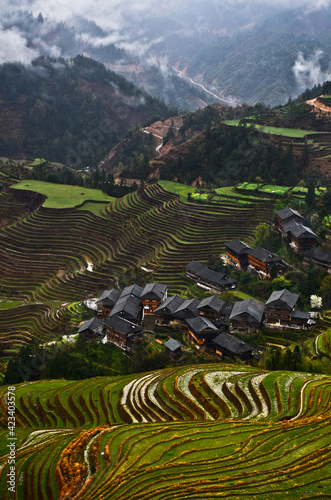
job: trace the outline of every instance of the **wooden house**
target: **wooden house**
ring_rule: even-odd
[[[221,292],[235,288],[237,281],[224,273],[218,272],[200,263],[193,260],[186,265],[187,276],[195,280],[198,285],[208,290],[213,290],[217,292]]]
[[[156,324],[163,325],[168,325],[170,321],[174,319],[173,315],[176,310],[184,301],[184,299],[176,295],[174,296],[170,296],[165,299],[159,306],[159,307],[154,310],[155,320]]]
[[[222,333],[212,340],[211,346],[214,348],[215,352],[223,357],[227,357],[234,358],[238,357],[244,361],[249,361],[253,356],[253,352],[254,348],[248,344],[238,339],[232,335],[226,333]]]
[[[264,319],[265,313],[265,309],[264,305],[250,298],[245,300],[236,302],[233,307],[229,318],[231,323],[231,331],[242,332],[247,333],[251,333],[257,330],[262,326]]]
[[[286,289],[282,290],[273,292],[265,304],[266,310],[266,326],[270,328],[275,328],[282,327],[283,329],[290,328],[294,328],[307,329],[312,327],[316,323],[311,317],[309,312],[300,311],[296,311],[295,308],[299,295],[291,292]]]
[[[297,221],[300,223],[304,223],[305,221],[304,217],[297,211],[289,207],[286,207],[286,208],[276,211],[276,225],[280,228],[285,223],[292,221]]]
[[[78,334],[88,342],[93,341],[91,340],[96,340],[101,341],[105,334],[104,331],[105,330],[104,323],[97,318],[95,317],[88,320],[83,323],[78,330]]]
[[[141,337],[143,328],[132,322],[131,322],[124,318],[119,316],[113,316],[104,321],[108,341],[118,346],[126,349],[131,347],[133,343],[136,339]]]
[[[247,253],[250,247],[240,240],[235,239],[225,243],[226,254],[230,262],[240,269],[246,269],[248,265],[248,257]]]
[[[159,283],[148,283],[144,288],[141,293],[140,297],[142,302],[142,306],[144,311],[144,315],[153,315],[155,311],[159,306],[167,297],[167,285]]]
[[[284,268],[284,266],[282,258],[261,247],[256,247],[253,249],[248,249],[248,262],[251,267],[265,275],[265,276],[270,277],[271,269],[273,265],[276,265],[278,275],[279,273],[280,275]]]
[[[187,318],[192,318],[198,316],[199,314],[197,307],[199,305],[200,301],[200,300],[196,298],[191,298],[193,299],[185,299],[179,307],[175,310],[173,314],[173,318],[181,320],[182,320],[184,323]]]
[[[182,344],[178,341],[172,338],[171,338],[166,342],[164,344],[165,348],[166,346],[167,353],[170,359],[175,362],[181,357],[182,353]]]
[[[101,306],[103,314],[108,315],[109,315],[119,298],[121,294],[121,291],[115,288],[110,289],[112,290],[105,290],[97,301],[98,309],[100,305]]]
[[[128,295],[132,295],[140,299],[143,288],[136,284],[133,284],[133,285],[125,287],[121,293],[120,298],[124,297]]]
[[[285,289],[282,290],[273,292],[268,299],[265,304],[266,310],[266,324],[289,325],[291,321],[291,314],[296,304],[300,294],[293,293]]]
[[[304,261],[305,263],[314,262],[315,264],[325,268],[326,269],[327,269],[329,273],[331,270],[331,253],[324,250],[320,248],[314,247],[312,247],[312,248],[304,253]]]
[[[282,232],[283,236],[296,252],[303,252],[309,250],[317,245],[319,240],[318,236],[314,233],[312,229],[307,226],[300,223],[295,220],[289,221],[282,224],[280,228]]]
[[[211,340],[216,337],[219,332],[216,326],[207,318],[203,316],[199,316],[195,317],[186,319],[186,323],[188,324],[189,330],[188,332],[190,337],[199,345],[203,345]]]
[[[206,298],[202,300],[197,307],[200,316],[204,316],[211,320],[211,321],[216,320],[220,318],[222,314],[222,309],[225,304],[225,302],[215,295]]]
[[[119,316],[135,323],[139,323],[142,318],[142,307],[140,298],[133,295],[125,295],[124,297],[120,297],[116,304],[114,306],[110,314],[110,318],[114,316]]]

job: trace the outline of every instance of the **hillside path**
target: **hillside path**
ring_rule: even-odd
[[[306,103],[314,108],[318,109],[322,114],[328,114],[331,110],[331,108],[322,103],[317,100],[319,98],[316,98],[306,101]],[[322,97],[324,96],[319,96]]]

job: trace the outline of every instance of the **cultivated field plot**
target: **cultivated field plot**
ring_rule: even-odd
[[[86,299],[90,294],[99,295],[113,277],[115,281],[128,270],[142,272],[141,266],[154,270],[147,275],[149,280],[164,282],[169,285],[169,293],[191,296],[196,285],[186,277],[185,266],[192,259],[206,263],[211,253],[218,255],[224,251],[224,242],[236,238],[251,242],[257,224],[269,220],[273,212],[273,202],[267,199],[256,200],[247,206],[239,207],[235,199],[224,199],[220,203],[199,205],[180,202],[179,196],[166,190],[157,183],[106,204],[101,217],[87,210],[73,208],[59,209],[43,207],[43,197],[33,198],[33,193],[11,189],[0,195],[0,217],[13,208],[12,219],[0,229],[0,264],[2,271],[0,279],[1,298],[25,302],[23,306],[10,310],[0,309],[0,338],[3,343],[5,360],[23,344],[34,338],[42,342],[52,340],[71,318],[70,303]],[[29,209],[32,197],[35,205]]]
[[[6,476],[8,468],[5,445],[0,448],[0,486],[3,499],[22,498],[26,500],[81,499],[138,500],[242,498],[273,499],[329,498],[331,494],[331,377],[294,372],[261,372],[245,367],[233,367],[215,364],[176,368],[135,376],[98,378],[75,382],[59,381],[44,381],[17,385],[17,467],[18,488],[16,497],[6,493]],[[0,395],[1,435],[3,444],[6,440],[6,421],[5,388]]]

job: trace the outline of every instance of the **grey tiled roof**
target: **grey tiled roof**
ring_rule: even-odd
[[[94,331],[100,328],[103,328],[104,326],[103,324],[98,318],[94,317],[94,318],[87,320],[81,325],[78,331],[78,333],[85,332],[83,331],[89,330]]]
[[[153,312],[156,314],[161,314],[172,315],[175,311],[184,301],[184,299],[176,295],[175,296],[171,296],[167,297],[167,299],[161,303],[159,307]]]
[[[247,254],[251,255],[256,258],[260,261],[266,263],[274,262],[278,262],[282,261],[282,258],[265,249],[261,247],[256,247],[253,249],[249,249]]]
[[[167,347],[170,351],[174,352],[175,351],[181,347],[182,347],[182,344],[178,341],[172,338],[171,338],[166,342],[164,343],[165,347]]]
[[[158,299],[162,300],[164,296],[166,293],[168,286],[165,284],[154,282],[156,283],[150,283],[146,284],[146,285],[142,291],[140,296],[143,300],[143,298],[148,299]]]
[[[133,295],[127,295],[120,298],[115,305],[110,314],[110,317],[117,315],[121,315],[126,314],[132,319],[137,321],[140,319],[141,309],[141,300]]]
[[[222,308],[225,303],[225,302],[215,295],[213,295],[201,300],[200,304],[196,307],[199,309],[206,307],[208,307],[216,311],[217,312],[221,311]]]
[[[310,259],[312,259],[316,261],[316,262],[320,262],[326,264],[331,265],[331,253],[316,247],[314,247],[304,253],[304,256]]]
[[[133,284],[133,285],[125,287],[122,292],[120,296],[121,298],[126,296],[127,295],[133,295],[140,298],[143,288],[136,284]]]
[[[268,299],[265,304],[266,306],[278,308],[282,308],[284,307],[289,309],[293,309],[299,297],[299,294],[293,293],[286,289],[281,290],[273,292]]]
[[[207,281],[208,282],[213,283],[219,286],[227,285],[236,283],[235,279],[231,278],[224,274],[211,269],[204,265],[195,261],[191,261],[190,263],[186,265],[186,270],[195,274],[199,278],[203,281]]]
[[[237,239],[235,239],[228,242],[225,242],[225,247],[231,250],[240,255],[241,254],[246,254],[248,249],[250,248],[248,245],[241,241]]]
[[[121,291],[115,288],[114,288],[110,290],[105,290],[97,301],[99,303],[106,306],[112,306],[116,303],[119,298],[121,294]]]
[[[230,320],[245,321],[253,323],[258,323],[262,322],[263,316],[265,309],[264,305],[258,302],[251,298],[241,301],[235,302],[229,318]],[[241,318],[242,314],[245,316]]]
[[[290,317],[291,315],[291,318],[303,319],[308,321],[310,319],[310,315],[309,312],[297,311],[292,311]]]
[[[196,298],[191,298],[193,299],[187,299],[182,302],[182,303],[173,313],[174,317],[183,319],[188,317],[197,316],[199,315],[197,307],[200,302],[200,300]]]
[[[106,320],[105,319],[105,324],[114,329],[118,331],[127,335],[137,333],[137,334],[142,332],[143,328],[135,324],[124,318],[115,315]]]
[[[229,334],[225,333],[220,333],[212,342],[218,346],[222,348],[226,349],[236,355],[242,355],[248,351],[252,351],[253,347],[246,343]]]
[[[285,208],[277,211],[276,210],[276,215],[280,217],[282,220],[286,220],[288,218],[292,216],[300,217],[303,219],[302,215],[297,211],[288,207]]]
[[[190,327],[193,332],[197,334],[202,333],[207,330],[208,331],[212,330],[213,331],[217,332],[217,327],[207,318],[203,316],[200,316],[192,318],[187,318],[186,321]]]

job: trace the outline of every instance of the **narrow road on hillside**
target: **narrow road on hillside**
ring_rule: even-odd
[[[331,108],[322,103],[317,100],[319,98],[316,98],[306,101],[307,104],[318,110],[323,114],[328,114],[331,110]],[[322,97],[324,96],[319,96]]]
[[[201,84],[196,82],[189,77],[182,75],[183,71],[180,71],[174,68],[171,68],[176,72],[177,72],[179,77],[189,80],[192,84],[200,87],[207,93],[211,95],[223,103],[230,104],[228,105],[235,106],[236,104],[233,100],[229,100],[224,98],[221,98],[212,92],[207,89]]]

